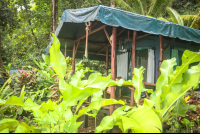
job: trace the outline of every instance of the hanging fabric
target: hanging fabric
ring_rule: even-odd
[[[148,49],[148,57],[147,72],[147,78],[146,82],[150,83],[154,83],[154,81],[155,77],[154,79],[155,73],[155,59],[154,50],[152,49]]]
[[[121,77],[122,79],[127,80],[128,68],[128,52],[124,52],[126,53],[123,53],[119,55],[117,55],[117,77]]]
[[[85,29],[86,31],[86,42],[85,49],[84,62],[88,62],[88,34],[89,28],[91,23],[90,22],[86,23],[88,22],[85,23],[86,27]]]

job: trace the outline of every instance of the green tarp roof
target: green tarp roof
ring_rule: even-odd
[[[101,5],[93,7],[78,9],[69,9],[65,10],[61,18],[61,21],[66,22],[81,23],[85,22],[94,21],[96,20],[108,25],[118,27],[120,26],[127,29],[139,31],[143,31],[144,32],[158,35],[159,34],[173,38],[177,37],[183,40],[192,41],[197,42],[195,43],[200,43],[200,30],[195,29],[184,26],[179,25],[174,23],[168,22],[153,18],[125,11]],[[59,27],[58,29],[57,33],[58,31],[59,33]]]
[[[146,33],[157,35],[162,35],[166,37],[174,38],[178,38],[185,41],[192,41],[196,43],[200,43],[200,30],[195,29],[169,22],[163,21],[158,19],[145,16],[113,8],[106,6],[101,5],[93,7],[76,9],[69,9],[65,10],[61,18],[61,20],[54,34],[60,39],[68,39],[75,40],[85,35],[85,22],[99,21],[98,22],[93,29],[97,28],[105,24],[109,25],[105,28],[110,36],[112,33],[112,26],[117,27],[118,34],[124,27],[126,29],[139,31],[137,35],[142,35]],[[88,37],[89,42],[96,43],[102,43],[106,44],[108,41],[106,36],[103,30],[102,30],[92,34]],[[89,46],[88,51],[94,52],[98,52],[101,47],[91,48],[95,46]],[[79,45],[78,51],[84,51],[84,43]],[[73,43],[68,43],[67,49],[72,50]],[[64,48],[64,42],[61,42],[61,47]],[[119,36],[127,36],[127,34],[123,34]],[[101,52],[105,54],[105,49]],[[51,45],[46,49],[48,50]]]

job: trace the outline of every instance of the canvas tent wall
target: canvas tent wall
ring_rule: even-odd
[[[146,69],[144,75],[144,81],[147,82],[149,82],[150,81],[147,81],[147,72],[152,72],[154,71],[154,82],[158,81],[157,80],[158,76],[158,71],[159,65],[158,67],[159,57],[159,37],[154,35],[150,35],[141,39],[137,40],[136,51],[136,67],[144,66]],[[186,41],[183,41],[179,39],[175,39],[172,43],[164,53],[164,56],[168,59],[175,57],[177,60],[177,65],[181,65],[181,59],[183,52],[183,51],[187,49],[192,51],[197,52],[200,50],[200,44]],[[131,42],[129,42],[127,47],[129,55],[128,58],[128,64],[127,68],[128,68],[127,76],[127,80],[131,80],[132,78],[132,56],[131,58],[132,53],[131,52],[132,46]],[[148,50],[154,50],[154,54],[155,62],[150,64],[152,65],[150,66],[155,66],[154,69],[154,70],[148,70],[148,61],[149,63],[148,56]],[[123,90],[122,95],[129,96],[131,91],[126,87],[123,87]],[[169,43],[171,39],[166,37],[164,37],[164,48]],[[144,64],[137,62],[137,59],[142,58],[142,56],[146,58],[143,58],[144,62],[142,63]],[[145,86],[148,88],[153,88],[155,87],[149,86]],[[120,88],[117,88],[116,93],[118,96],[118,89]],[[146,97],[145,94],[142,94],[142,97]],[[121,54],[121,52],[116,52],[119,54]],[[152,82],[150,82],[150,83],[154,83]]]

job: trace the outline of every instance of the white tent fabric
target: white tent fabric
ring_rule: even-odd
[[[125,53],[118,55],[117,56],[117,77],[121,77],[122,79],[127,80],[128,70],[128,52],[125,52]]]
[[[154,78],[155,72],[155,59],[154,50],[152,49],[148,49],[148,58],[147,73],[147,81],[145,82],[154,83],[154,79],[156,78]]]

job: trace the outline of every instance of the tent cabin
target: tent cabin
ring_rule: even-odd
[[[163,60],[173,58],[171,57],[176,57],[179,66],[181,63],[181,57],[185,49],[188,49],[192,51],[199,51],[200,47],[200,32],[199,30],[180,25],[133,13],[101,5],[88,8],[70,9],[65,10],[61,18],[61,20],[55,32],[55,34],[61,42],[61,49],[64,54],[66,49],[66,56],[72,56],[73,59],[78,58],[83,58],[85,52],[86,32],[86,28],[88,28],[88,59],[93,60],[106,61],[106,75],[108,75],[108,69],[111,68],[111,78],[114,79],[120,76],[126,80],[131,79],[133,70],[136,67],[144,66],[146,70],[144,74],[144,86],[154,86],[159,75],[160,75],[159,68]],[[131,96],[131,106],[134,106],[134,91],[129,89],[122,90],[122,95],[127,95]],[[115,87],[111,87],[111,98],[115,98]],[[114,110],[114,106],[110,106],[110,111],[111,115]],[[48,55],[51,43],[50,43],[46,50]],[[73,63],[73,70],[75,70],[75,60]],[[109,62],[111,62],[111,67],[109,66]]]

